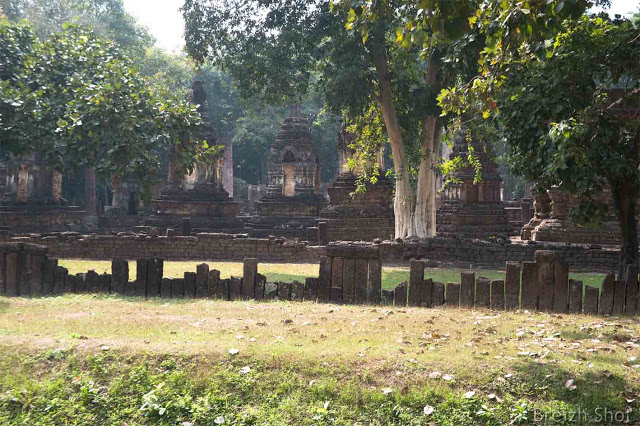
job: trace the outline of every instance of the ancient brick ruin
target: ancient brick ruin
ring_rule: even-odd
[[[393,183],[385,174],[384,157],[380,151],[376,160],[376,164],[364,165],[371,168],[376,167],[380,175],[377,184],[367,183],[365,192],[356,193],[358,176],[362,171],[362,166],[352,171],[349,167],[349,161],[354,159],[355,152],[349,145],[353,143],[353,137],[343,128],[340,133],[337,146],[339,154],[339,173],[333,184],[328,187],[329,203],[320,213],[319,222],[326,224],[318,226],[323,230],[322,242],[343,240],[360,241],[372,241],[376,239],[392,239],[394,234],[393,192],[394,188]]]
[[[466,161],[469,156],[469,145],[473,146],[473,154],[481,164],[482,178],[480,182],[474,183],[476,170],[468,163],[454,173],[454,182],[446,187],[442,195],[441,203],[436,216],[438,235],[449,236],[454,235],[465,238],[508,238],[511,231],[509,225],[506,211],[501,199],[501,187],[502,181],[498,171],[498,164],[492,160],[489,145],[479,141],[474,137],[468,143],[465,131],[454,135],[454,145],[451,160],[460,157]]]
[[[191,175],[185,176],[180,173],[175,164],[175,157],[180,153],[173,151],[170,158],[168,180],[166,187],[161,194],[153,199],[152,205],[155,215],[148,221],[149,225],[178,228],[182,226],[181,218],[188,218],[195,226],[209,229],[232,228],[242,228],[242,223],[236,219],[239,210],[238,203],[233,200],[223,186],[223,153],[219,154],[216,158],[209,162],[197,166],[195,170]],[[211,147],[217,145],[217,135],[210,122],[208,102],[202,79],[194,79],[191,97],[191,103],[196,106],[202,118],[201,130],[196,137],[207,141]]]
[[[259,215],[251,222],[252,226],[260,228],[280,228],[308,226],[313,226],[320,211],[326,204],[326,200],[320,189],[321,166],[313,144],[313,137],[310,130],[310,124],[307,118],[300,116],[300,104],[291,106],[289,115],[285,120],[269,152],[266,195],[255,204]]]
[[[588,244],[619,245],[620,239],[619,225],[613,211],[613,202],[609,190],[599,194],[594,198],[609,208],[603,223],[596,227],[582,226],[575,224],[571,217],[572,210],[577,209],[579,202],[578,197],[557,188],[553,188],[544,193],[535,194],[535,214],[531,221],[522,228],[521,239],[545,242],[562,242]]]
[[[0,295],[11,297],[36,297],[75,293],[107,293],[148,298],[213,298],[223,300],[284,300],[342,304],[364,304],[403,307],[446,307],[485,308],[495,310],[527,309],[561,313],[578,313],[608,315],[636,315],[639,309],[638,266],[629,266],[625,280],[619,280],[612,274],[605,276],[601,290],[569,279],[569,266],[557,251],[535,251],[535,261],[507,262],[505,280],[490,280],[476,276],[475,272],[463,272],[459,283],[438,283],[425,276],[426,262],[412,259],[409,280],[390,290],[382,289],[382,260],[379,247],[373,244],[330,244],[320,262],[318,277],[308,277],[302,282],[269,282],[260,272],[257,258],[244,258],[243,277],[221,278],[221,271],[211,270],[207,264],[200,264],[194,272],[185,272],[183,278],[163,278],[164,260],[159,258],[143,258],[136,261],[135,281],[130,281],[129,264],[125,259],[113,259],[111,273],[99,275],[93,271],[73,275],[65,268],[58,265],[58,260],[48,255],[46,247],[32,244],[10,243],[0,245]]]

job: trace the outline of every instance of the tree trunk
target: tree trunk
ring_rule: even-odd
[[[619,279],[626,279],[626,275],[627,265],[639,265],[638,244],[638,233],[636,219],[636,206],[638,189],[632,178],[626,181],[611,183],[613,199],[616,212],[619,221],[621,233],[621,243],[619,263]]]
[[[436,201],[435,197],[436,185],[434,168],[437,162],[437,158],[439,150],[438,146],[441,142],[441,124],[438,116],[434,115],[430,115],[426,117],[424,125],[425,139],[422,149],[421,156],[421,160],[418,177],[417,188],[417,195],[415,215],[416,235],[419,237],[432,237],[436,235]],[[437,82],[437,66],[434,61],[432,52],[427,59],[426,78],[427,85],[435,85]]]
[[[97,199],[96,190],[97,192],[96,183],[96,177],[95,170],[93,166],[87,166],[85,170],[85,196],[86,204],[85,208],[88,216],[96,216],[97,212],[96,205]]]
[[[376,45],[372,51],[372,55],[377,73],[380,93],[377,100],[381,109],[392,151],[396,178],[396,192],[394,202],[395,226],[395,238],[403,238],[416,234],[415,213],[416,197],[410,181],[402,137],[402,133],[392,96],[390,76],[386,54],[383,45]]]

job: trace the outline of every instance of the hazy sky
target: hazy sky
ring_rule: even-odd
[[[183,0],[124,0],[124,4],[127,11],[138,18],[139,22],[148,28],[156,40],[158,46],[167,50],[174,51],[179,51],[184,45],[183,35],[184,27],[182,16],[179,10],[183,3]],[[609,13],[623,15],[631,11],[637,10],[639,5],[638,0],[611,0],[612,6]]]

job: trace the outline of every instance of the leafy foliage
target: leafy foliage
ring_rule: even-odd
[[[206,143],[191,141],[191,134],[199,124],[200,118],[196,110],[184,100],[159,96],[147,87],[147,81],[139,75],[128,58],[122,54],[116,44],[96,36],[87,28],[72,24],[43,41],[34,40],[26,24],[13,24],[5,20],[0,24],[0,38],[3,46],[11,45],[15,47],[2,50],[10,65],[3,74],[9,77],[2,80],[2,110],[0,136],[10,142],[5,148],[17,155],[36,153],[59,171],[76,170],[82,166],[93,166],[100,175],[136,179],[148,187],[158,167],[159,152],[175,145],[180,146],[180,165],[186,170],[191,169],[201,156],[211,151]]]

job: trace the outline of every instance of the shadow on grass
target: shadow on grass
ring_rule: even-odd
[[[598,418],[598,413],[602,414],[605,410],[609,412],[625,412],[626,406],[624,397],[631,388],[637,393],[637,384],[627,380],[623,376],[611,373],[605,370],[589,371],[577,375],[560,366],[552,364],[541,364],[536,362],[519,361],[510,367],[516,371],[516,378],[502,382],[500,391],[507,393],[523,395],[539,403],[546,401],[556,401],[549,406],[548,410],[567,410],[556,403],[559,401],[568,404],[568,410],[579,410],[587,416],[587,421],[583,424],[590,424],[594,421],[604,421]],[[631,424],[637,424],[640,419],[640,414],[631,412],[630,416]],[[600,356],[597,362],[606,362]]]

